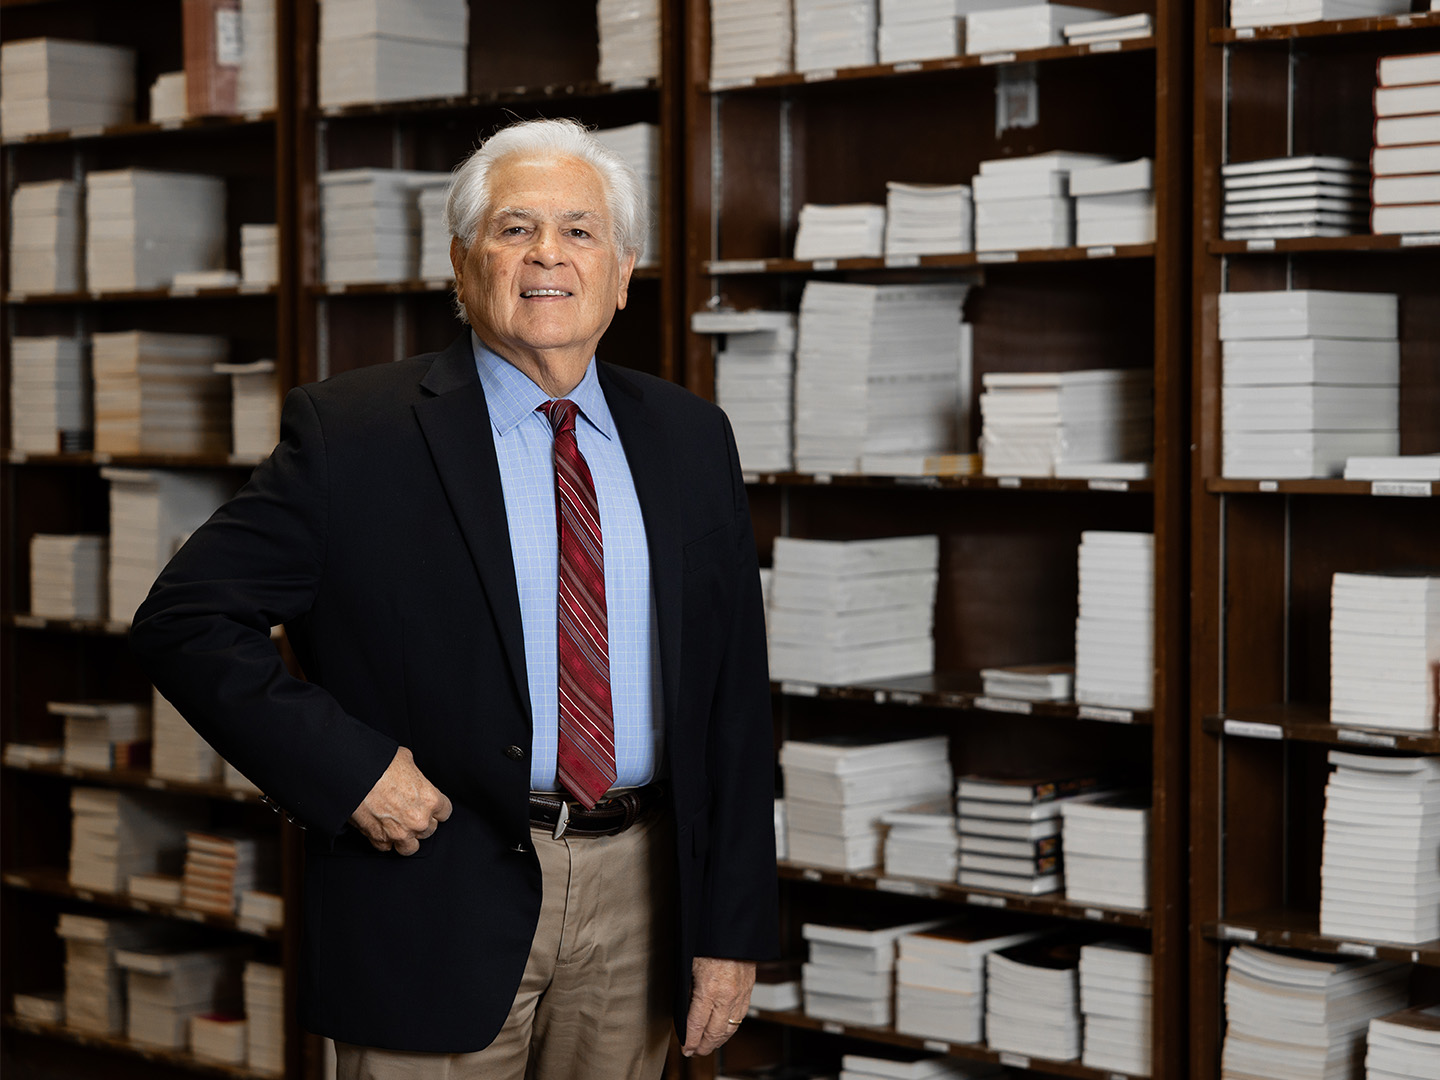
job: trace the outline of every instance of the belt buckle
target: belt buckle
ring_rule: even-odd
[[[568,826],[570,814],[569,811],[569,801],[562,796],[560,803],[557,821],[553,834],[552,839],[557,840],[563,836]]]

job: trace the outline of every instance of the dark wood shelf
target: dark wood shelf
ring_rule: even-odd
[[[1342,20],[1335,20],[1245,28],[1211,28],[1208,39],[1211,44],[1243,44],[1247,42],[1377,33],[1440,26],[1440,12],[1420,12]]]
[[[1440,731],[1420,732],[1391,729],[1341,727],[1330,722],[1325,707],[1299,704],[1280,704],[1229,710],[1223,714],[1207,716],[1203,722],[1206,732],[1234,737],[1299,741],[1346,747],[1375,747],[1430,754],[1440,753]]]
[[[158,122],[142,122],[28,134],[4,139],[2,144],[8,147],[36,144],[47,144],[171,135],[177,133],[221,133],[244,127],[272,124],[278,119],[274,109],[231,116],[201,116]]]
[[[1440,941],[1409,945],[1373,941],[1330,938],[1318,933],[1319,915],[1316,911],[1268,910],[1206,923],[1203,929],[1204,936],[1214,941],[1248,943],[1265,946],[1295,949],[1331,955],[1387,960],[1440,968]]]
[[[1440,484],[1430,481],[1364,481],[1335,479],[1247,480],[1212,478],[1205,482],[1205,491],[1216,494],[1279,493],[1284,494],[1430,497],[1440,493]]]
[[[1150,478],[1131,480],[1100,478],[998,477],[974,475],[918,475],[892,476],[869,474],[814,474],[791,472],[752,472],[744,474],[746,483],[763,486],[805,487],[833,485],[838,487],[893,488],[921,488],[945,490],[1013,490],[1075,492],[1152,493],[1155,485]]]
[[[27,764],[6,762],[3,769],[68,778],[117,787],[165,791],[175,794],[196,796],[232,802],[260,803],[260,795],[253,791],[231,788],[222,783],[178,780],[158,777],[147,771],[118,769],[111,770],[88,768],[64,764]]]
[[[216,915],[184,907],[140,899],[127,894],[109,893],[71,886],[67,878],[67,869],[59,867],[43,867],[8,871],[0,876],[0,883],[9,888],[75,900],[111,909],[140,912],[157,917],[199,924],[209,927],[277,941],[283,937],[283,929],[250,930],[243,927],[235,916]]]
[[[26,614],[15,614],[4,618],[4,624],[22,630],[36,630],[87,635],[123,637],[128,633],[130,624],[126,622],[106,620],[56,619]]]
[[[1440,233],[1423,233],[1412,236],[1364,234],[1335,237],[1312,237],[1236,240],[1209,240],[1206,244],[1206,251],[1211,255],[1347,252],[1360,253],[1378,253],[1398,251],[1432,250],[1440,245]]]
[[[21,306],[43,306],[102,303],[179,300],[215,300],[272,298],[278,295],[279,289],[277,285],[258,285],[250,286],[242,285],[207,288],[175,287],[128,291],[82,291],[62,293],[8,293],[5,298],[6,303]]]
[[[253,468],[264,459],[257,457],[233,455],[204,455],[161,453],[119,454],[104,452],[90,452],[43,454],[10,449],[3,452],[4,461],[13,465],[37,465],[83,467],[110,465],[141,468],[191,468],[198,469]]]
[[[1068,901],[1061,893],[1033,896],[960,886],[953,883],[887,876],[878,871],[839,871],[819,868],[784,860],[778,864],[781,879],[805,881],[846,888],[900,894],[940,900],[969,906],[1018,911],[1104,925],[1149,929],[1153,923],[1150,912]]]
[[[204,1061],[187,1052],[147,1046],[119,1036],[94,1034],[55,1024],[23,1019],[7,1013],[3,1019],[3,1028],[32,1035],[131,1055],[171,1067],[176,1067],[202,1074],[235,1078],[239,1080],[274,1080],[275,1074],[255,1070],[245,1067]]]
[[[366,103],[320,107],[308,111],[303,120],[313,123],[321,119],[361,117],[397,117],[418,114],[448,114],[463,110],[514,104],[541,103],[559,100],[574,100],[608,98],[619,95],[657,93],[660,88],[659,80],[651,79],[641,83],[608,83],[596,81],[579,81],[537,86],[520,86],[477,91],[469,94],[388,102]]]
[[[1058,263],[1155,257],[1155,244],[1133,244],[1129,245],[1097,245],[1085,247],[1040,248],[1011,251],[915,256],[892,256],[888,258],[850,258],[803,260],[782,257],[710,260],[703,264],[704,273],[714,276],[792,274],[855,271],[912,270],[958,270],[1015,263]]]

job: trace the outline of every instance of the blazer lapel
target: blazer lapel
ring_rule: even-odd
[[[476,372],[469,332],[465,332],[434,360],[421,386],[434,395],[415,404],[414,409],[438,473],[497,622],[504,649],[527,719],[531,719],[522,622],[501,479],[484,394]]]

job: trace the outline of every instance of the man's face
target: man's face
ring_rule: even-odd
[[[490,174],[490,205],[468,251],[452,239],[451,254],[459,296],[479,338],[512,363],[577,364],[582,372],[617,309],[624,308],[634,256],[617,259],[612,221],[601,176],[590,164],[571,158],[532,160],[517,156],[497,162]]]

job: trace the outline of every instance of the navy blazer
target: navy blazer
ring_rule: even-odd
[[[134,620],[130,638],[157,687],[220,753],[307,827],[301,1008],[307,1028],[346,1042],[399,1050],[467,1053],[488,1046],[504,1022],[522,975],[540,907],[541,875],[527,826],[531,731],[521,618],[500,478],[484,397],[467,332],[441,353],[367,368],[290,391],[284,404],[281,443],[240,492],[192,536],[160,576]],[[720,409],[663,380],[601,363],[598,375],[632,471],[647,532],[660,641],[666,768],[675,823],[677,896],[656,899],[677,912],[676,1022],[683,1031],[693,956],[763,959],[775,954],[778,939],[773,824],[773,743],[762,609],[753,536],[733,435]],[[409,858],[375,850],[347,821],[402,745],[454,806],[453,816]],[[269,627],[283,623],[308,682],[289,676],[269,638]]]

